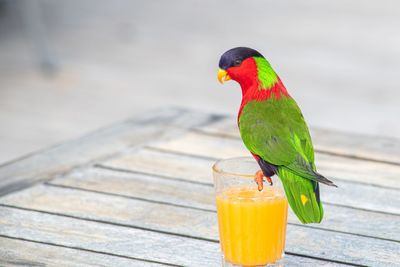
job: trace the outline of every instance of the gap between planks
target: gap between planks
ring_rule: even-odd
[[[167,263],[143,259],[121,255],[113,253],[101,252],[84,248],[64,245],[49,242],[45,242],[18,237],[9,236],[0,234],[0,244],[2,243],[2,239],[7,239],[6,244],[3,244],[0,248],[0,257],[3,253],[7,253],[0,260],[0,267],[2,263],[14,266],[40,266],[49,264],[53,264],[52,266],[60,266],[60,262],[55,265],[55,261],[65,261],[65,260],[69,261],[65,266],[75,265],[79,262],[79,266],[82,266],[88,262],[90,263],[85,266],[111,266],[132,266],[132,264],[143,266],[151,266],[155,267],[166,266],[180,266]],[[9,244],[14,242],[19,249],[17,252],[13,249],[10,251],[5,251]],[[33,262],[31,258],[36,258],[36,260],[42,262]],[[21,257],[27,258],[28,262],[24,259],[18,259]],[[51,259],[48,258],[49,254],[51,250]],[[31,251],[26,251],[27,247],[31,249]],[[22,253],[32,253],[27,255],[27,254],[21,255]],[[83,255],[79,254],[83,252]],[[13,255],[8,255],[12,253]],[[22,256],[15,255],[18,254]]]
[[[176,181],[194,184],[202,185],[206,186],[213,187],[213,183],[204,182],[189,180],[182,178],[167,176],[158,173],[156,174],[143,171],[133,170],[115,167],[110,166],[108,165],[104,165],[100,163],[98,163],[93,165],[94,168],[96,168],[108,170],[118,172],[130,173],[135,174],[149,175],[157,177],[168,180]]]
[[[92,222],[109,225],[140,230],[161,234],[186,238],[195,239],[195,240],[211,242],[216,243],[220,242],[216,239],[207,238],[195,236],[188,234],[184,234],[154,229],[132,224],[121,223],[110,221],[100,219],[96,219],[85,217],[72,215],[64,213],[42,210],[34,208],[28,208],[16,205],[2,204],[0,202],[0,207],[15,209],[26,211],[39,213],[57,216],[86,221],[88,222]],[[83,191],[102,194],[100,192],[95,192],[84,190],[80,190]],[[165,203],[158,203],[157,204],[173,206]],[[140,201],[148,202],[150,201],[134,199]],[[75,188],[68,188],[71,189],[77,189]],[[185,208],[184,206],[180,208]]]

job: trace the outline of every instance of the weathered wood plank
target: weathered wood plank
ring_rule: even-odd
[[[179,265],[194,266],[218,266],[219,258],[218,244],[201,240],[172,235],[168,235],[139,229],[118,226],[46,214],[15,209],[4,207],[0,207],[0,234],[13,237],[86,249],[126,256],[141,259],[157,261]],[[82,202],[78,205],[85,205]]]
[[[318,153],[316,153],[316,162],[319,172],[327,176],[349,181],[353,181],[396,188],[400,188],[400,166],[389,164],[342,157]],[[248,156],[249,152],[245,148],[241,141],[237,139],[229,139],[216,136],[210,136],[194,132],[189,132],[179,137],[165,142],[154,143],[150,147],[178,153],[190,154],[203,157],[222,158],[226,158],[238,156]]]
[[[140,150],[129,151],[118,157],[104,162],[99,165],[111,168],[158,175],[212,185],[212,178],[211,167],[214,161],[205,159],[192,157],[145,149],[138,149]],[[327,202],[339,205],[346,205],[351,207],[371,210],[381,212],[400,214],[400,206],[399,189],[384,188],[366,184],[342,182],[342,180],[336,180],[338,188],[321,187],[322,199]],[[344,172],[338,167],[334,167],[341,164],[337,162],[331,162],[325,158],[319,166],[328,168],[332,165],[332,169],[339,173]],[[201,192],[203,191],[199,188],[195,189]],[[343,165],[350,168],[350,165]],[[362,173],[367,171],[363,169]]]
[[[177,181],[166,181],[160,178],[134,174],[116,172],[107,170],[97,169],[90,169],[83,172],[75,172],[64,178],[59,178],[51,181],[52,184],[101,192],[142,199],[192,207],[215,211],[215,205],[214,190],[212,187]],[[323,223],[315,226],[320,228],[376,237],[400,241],[400,232],[393,230],[400,228],[400,216],[371,212],[349,208],[336,206],[325,203],[325,217]],[[297,218],[289,211],[289,222],[299,224]],[[18,198],[18,196],[13,196],[13,199]],[[323,195],[325,198],[325,191]]]
[[[68,171],[77,166],[86,164],[96,159],[102,159],[126,148],[145,143],[156,138],[158,140],[169,137],[174,136],[188,127],[206,124],[216,118],[215,116],[174,108],[155,112],[150,112],[151,115],[144,115],[137,119],[132,119],[110,127],[102,129],[81,138],[52,147],[43,151],[40,151],[1,166],[0,169],[0,195],[2,195],[31,185],[36,182],[46,180],[55,175]]]
[[[0,228],[0,234],[19,238],[23,238],[35,241],[44,242],[114,254],[118,255],[159,261],[186,266],[220,266],[220,260],[219,245],[215,242],[211,242],[132,228],[112,225],[66,217],[16,209],[5,207],[0,207],[0,223],[4,226]],[[345,266],[343,265],[309,258],[287,255],[286,261],[289,266],[299,265],[304,266],[320,266],[327,263],[331,266]]]
[[[174,204],[179,204],[201,209],[209,209],[215,207],[215,202],[212,197],[213,189],[211,181],[206,185],[191,183],[189,178],[186,183],[183,177],[182,181],[176,180],[171,180],[149,175],[128,173],[124,172],[118,172],[96,168],[75,171],[65,176],[49,181],[50,184],[64,186],[80,188],[96,191],[133,197],[141,199],[149,199],[155,201],[163,201],[167,200]],[[3,201],[0,197],[0,203]]]
[[[178,179],[182,179],[198,183],[212,184],[212,166],[215,162],[215,160],[206,159],[202,158],[183,155],[178,155],[171,153],[153,150],[145,148],[141,148],[139,149],[127,151],[123,154],[117,157],[97,163],[101,166],[130,171],[147,173]]]
[[[100,251],[112,248],[131,256],[144,258],[150,253],[152,258],[161,261],[187,265],[189,259],[191,266],[200,265],[211,266],[216,264],[218,260],[218,248],[216,243],[182,237],[164,235],[132,228],[124,228],[84,221],[77,221],[71,218],[64,218],[42,214],[38,218],[36,213],[19,210],[12,210],[6,207],[0,207],[0,223],[4,226],[0,230],[0,234],[28,238],[39,238],[46,242],[50,240],[73,246],[78,242],[81,246]],[[161,204],[142,201],[124,199],[125,204],[115,196],[101,196],[97,193],[81,192],[70,189],[43,188],[43,186],[38,186],[6,197],[6,199],[16,195],[15,200],[23,199],[20,203],[37,209],[87,218],[107,220],[114,222],[123,222],[127,225],[141,226],[155,230],[185,233],[202,238],[218,239],[216,213],[211,216],[207,216],[210,212],[187,209]],[[400,243],[383,240],[327,231],[294,225],[289,225],[287,236],[287,251],[313,257],[318,257],[357,264],[376,265],[395,262],[400,248]],[[68,238],[62,237],[60,233],[69,233]],[[33,229],[38,229],[41,233],[33,233]],[[125,215],[118,215],[122,210]]]
[[[168,232],[189,236],[193,236],[193,227],[195,227],[197,232],[203,233],[203,238],[209,238],[213,237],[217,230],[217,225],[215,222],[215,213],[202,211],[139,200],[101,194],[92,192],[88,192],[71,189],[54,187],[42,185],[36,185],[36,186],[8,195],[1,199],[1,204],[11,205],[26,208],[70,215],[85,218],[106,221]]]
[[[104,254],[81,250],[57,246],[32,242],[2,237],[0,237],[0,266],[24,267],[28,266],[35,267],[49,266],[60,267],[68,267],[72,266],[79,267],[93,267],[91,266],[106,267],[112,266],[119,267],[127,266],[148,267],[157,267],[166,266],[166,265],[148,262],[132,259],[108,255]]]
[[[312,128],[310,129],[314,145],[316,150],[326,152],[363,159],[366,159],[400,164],[400,140],[395,138],[376,136],[371,136],[317,128]],[[196,128],[200,131],[212,134],[240,138],[240,136],[235,118],[230,116],[220,121]]]

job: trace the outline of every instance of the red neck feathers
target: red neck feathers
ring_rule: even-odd
[[[275,83],[271,87],[267,88],[262,88],[261,83],[258,76],[258,71],[256,61],[252,58],[248,58],[242,62],[241,66],[237,67],[232,67],[227,70],[229,76],[240,84],[242,91],[242,100],[241,105],[239,110],[238,119],[239,119],[243,108],[248,102],[253,101],[262,101],[274,98],[277,100],[281,99],[281,97],[290,97],[285,87],[278,76]]]

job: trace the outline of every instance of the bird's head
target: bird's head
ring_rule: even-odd
[[[220,83],[230,80],[234,80],[240,83],[242,86],[254,82],[258,77],[258,71],[257,66],[256,59],[263,60],[267,62],[263,56],[257,51],[253,49],[245,47],[236,47],[225,52],[221,57],[219,62],[218,79]]]

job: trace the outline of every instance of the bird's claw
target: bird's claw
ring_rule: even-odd
[[[268,182],[271,187],[273,185],[273,181],[272,181],[271,177],[266,177],[266,179]]]
[[[259,192],[263,190],[263,184],[265,181],[269,181],[268,182],[271,187],[273,184],[271,177],[265,176],[264,175],[262,171],[263,170],[260,170],[256,172],[254,180],[257,184]],[[266,179],[266,180],[264,179],[265,177]]]

